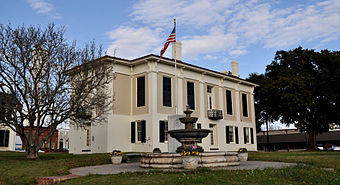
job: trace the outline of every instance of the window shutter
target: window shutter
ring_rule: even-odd
[[[253,128],[250,128],[251,142],[251,144],[254,144],[254,137]]]
[[[247,140],[246,129],[248,128],[244,127],[243,131],[244,129],[244,135],[243,133],[244,137],[244,144],[247,144]]]
[[[160,121],[159,124],[159,141],[160,143],[164,143],[165,139],[165,125],[164,121]]]
[[[142,125],[142,135],[141,142],[144,143],[146,142],[146,121],[144,120],[141,121]]]
[[[135,122],[131,122],[131,143],[135,143],[135,140],[136,136],[135,138],[136,127]]]
[[[238,127],[235,127],[235,140],[236,144],[239,144],[239,138],[238,131]]]
[[[229,126],[226,126],[226,143],[229,144],[230,143],[229,130]]]

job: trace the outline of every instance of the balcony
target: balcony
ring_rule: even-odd
[[[222,110],[212,109],[207,111],[208,115],[208,118],[214,120],[224,119],[223,118],[223,114]]]

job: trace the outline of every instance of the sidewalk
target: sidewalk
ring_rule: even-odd
[[[76,168],[70,170],[70,172],[74,175],[78,175],[83,176],[91,174],[99,174],[103,175],[108,174],[116,174],[126,172],[146,171],[150,170],[171,171],[185,171],[182,169],[157,169],[141,168],[139,167],[140,163],[136,162],[137,163],[123,163],[119,165],[105,164],[107,165],[92,166]],[[255,161],[245,161],[247,162],[243,162],[238,166],[234,166],[218,168],[211,168],[214,170],[222,169],[231,170],[249,170],[258,169],[262,170],[268,168],[280,168],[296,166],[298,164],[294,163],[273,162]]]

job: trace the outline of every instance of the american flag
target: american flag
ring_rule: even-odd
[[[171,42],[176,42],[176,32],[175,30],[176,26],[174,26],[174,27],[165,44],[163,48],[160,52],[160,56],[162,57],[166,50],[168,46]]]

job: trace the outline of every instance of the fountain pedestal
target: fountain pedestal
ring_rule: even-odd
[[[204,129],[195,129],[193,128],[193,124],[197,122],[198,118],[196,117],[191,117],[192,111],[191,112],[188,105],[187,108],[184,112],[186,115],[185,117],[179,118],[180,122],[184,124],[185,124],[185,129],[181,129],[173,130],[168,131],[169,135],[179,141],[182,144],[176,149],[176,153],[180,153],[186,148],[192,147],[192,146],[196,145],[197,147],[198,152],[203,152],[204,150],[201,146],[197,145],[202,141],[202,138],[206,137],[211,131],[212,130]]]

